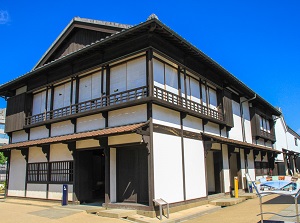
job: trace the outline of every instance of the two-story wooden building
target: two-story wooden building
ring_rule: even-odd
[[[215,193],[229,193],[233,185],[233,176],[240,176],[241,188],[247,188],[243,176],[248,171],[252,178],[267,174],[273,163],[276,152],[273,147],[275,136],[273,117],[281,114],[280,112],[222,67],[157,19],[156,15],[152,15],[144,22],[135,26],[78,18],[74,18],[36,65],[33,70],[18,78],[0,86],[0,95],[7,97],[6,131],[10,137],[10,144],[2,148],[10,155],[8,196],[15,196],[48,199],[61,199],[62,184],[69,184],[69,200],[86,202],[104,199],[104,205],[108,207],[129,207],[147,211],[154,211],[153,199],[161,197],[175,206],[207,200],[209,195]]]

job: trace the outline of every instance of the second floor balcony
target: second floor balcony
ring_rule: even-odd
[[[25,118],[25,126],[26,128],[54,122],[97,113],[98,112],[108,111],[114,109],[130,106],[140,103],[145,103],[151,101],[160,103],[175,110],[193,114],[206,119],[220,123],[223,123],[224,119],[222,111],[216,110],[197,102],[190,100],[158,87],[154,86],[153,93],[153,97],[149,96],[148,87],[145,86],[137,88],[113,94],[74,104],[64,107],[29,116]]]

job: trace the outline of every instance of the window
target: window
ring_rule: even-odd
[[[260,121],[260,129],[266,132],[270,133],[270,125],[269,120],[266,119],[260,116],[259,115]]]
[[[298,142],[296,136],[295,139],[295,146],[298,146]]]
[[[27,182],[32,183],[40,183],[42,182],[47,183],[45,182],[52,183],[60,183],[73,182],[73,161],[60,161],[56,162],[52,162],[30,163],[27,166]]]

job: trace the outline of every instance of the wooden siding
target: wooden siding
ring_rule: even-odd
[[[11,132],[23,129],[25,122],[25,117],[27,113],[31,108],[32,100],[32,95],[28,95],[25,93],[23,93],[10,98],[7,101],[6,122],[5,131],[7,132]]]
[[[224,119],[226,120],[224,120],[227,125],[231,127],[234,127],[233,114],[232,104],[231,93],[228,91],[224,90],[223,104],[224,108]]]
[[[83,29],[75,29],[70,35],[59,47],[51,56],[45,63],[47,63],[56,59],[60,58],[78,50],[83,48],[83,47],[99,40],[106,37],[106,36],[110,35],[109,33],[105,33],[91,30]]]

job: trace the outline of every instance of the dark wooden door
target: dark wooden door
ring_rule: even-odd
[[[222,191],[222,186],[223,178],[222,171],[223,169],[222,154],[221,152],[215,152],[213,153],[214,167],[215,185],[215,192],[217,193],[221,193]]]
[[[148,203],[148,166],[147,151],[145,147],[123,147],[117,149],[117,202],[143,203]]]

